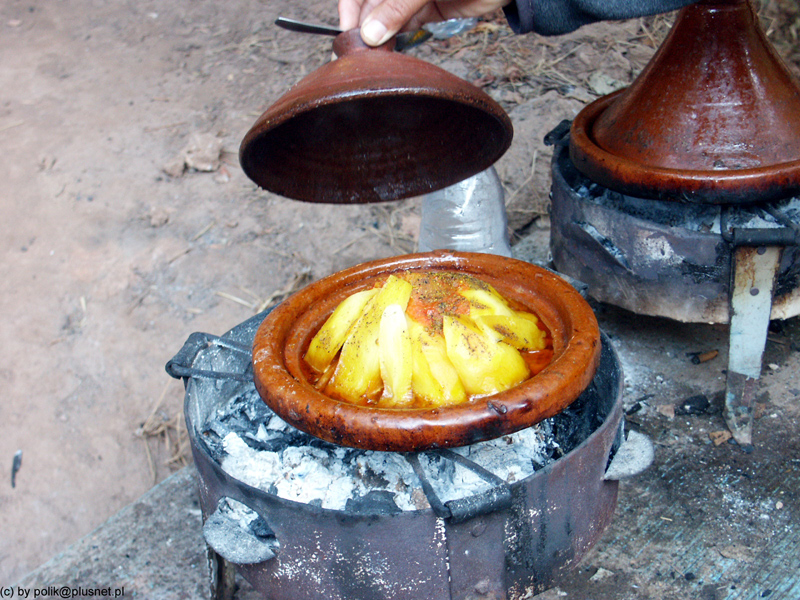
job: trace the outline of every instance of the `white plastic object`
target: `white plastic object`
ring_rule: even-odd
[[[494,166],[489,169],[449,187],[425,195],[422,200],[420,232],[418,247],[420,252],[441,249],[488,253],[511,257],[511,250],[508,238],[504,190]]]

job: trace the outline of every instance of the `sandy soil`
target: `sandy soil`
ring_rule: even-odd
[[[236,155],[241,138],[258,115],[288,87],[330,58],[330,40],[284,32],[271,25],[278,14],[316,22],[336,23],[333,0],[193,2],[8,0],[0,5],[0,251],[0,334],[3,340],[0,460],[9,468],[18,449],[24,457],[14,485],[0,485],[0,584],[13,581],[85,534],[184,462],[188,454],[181,424],[182,385],[166,376],[163,366],[193,330],[223,333],[299,284],[361,261],[414,250],[419,204],[413,200],[392,205],[350,207],[305,205],[260,192],[240,171]],[[557,39],[511,36],[501,19],[490,20],[462,39],[427,44],[413,52],[483,86],[511,113],[518,133],[513,148],[497,165],[508,191],[511,224],[520,237],[529,227],[546,227],[547,151],[540,142],[544,133],[592,99],[632,80],[668,28],[668,17],[616,24],[600,24]],[[767,23],[785,55],[796,65],[797,8],[787,1],[766,6]],[[220,163],[210,170],[167,174],[199,134],[218,141]]]

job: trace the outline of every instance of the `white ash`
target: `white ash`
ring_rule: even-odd
[[[346,510],[348,500],[355,501],[374,491],[390,492],[398,508],[405,511],[429,508],[419,480],[403,454],[358,450],[327,443],[300,432],[269,411],[256,394],[246,394],[238,397],[219,409],[205,427],[204,434],[219,437],[219,443],[206,443],[226,473],[246,484],[286,500],[317,505],[327,509]],[[488,470],[510,484],[523,479],[552,461],[559,448],[552,435],[552,426],[549,420],[528,429],[492,440],[453,450]],[[421,464],[441,502],[465,498],[489,489],[491,485],[470,470],[432,451],[419,454]]]
[[[224,514],[238,526],[242,531],[251,531],[253,525],[260,517],[256,512],[244,504],[231,498],[226,498],[219,508],[221,513]]]

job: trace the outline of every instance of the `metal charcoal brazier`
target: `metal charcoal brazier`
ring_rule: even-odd
[[[250,357],[247,351],[264,314],[235,327],[220,339],[196,333],[167,367],[169,373],[186,381],[185,415],[195,463],[199,472],[201,504],[207,529],[226,525],[217,508],[228,499],[242,503],[260,515],[258,533],[233,533],[233,542],[215,549],[236,563],[237,569],[256,589],[272,600],[324,599],[329,600],[417,599],[446,600],[474,598],[523,599],[554,585],[591,548],[609,522],[616,503],[618,482],[606,479],[606,469],[623,436],[622,377],[619,361],[608,339],[604,339],[600,365],[590,386],[565,412],[554,418],[554,431],[566,453],[546,467],[517,482],[499,485],[489,494],[465,503],[448,503],[423,510],[401,511],[385,510],[380,503],[361,503],[348,510],[330,510],[287,500],[247,485],[226,473],[210,453],[200,427],[217,406],[231,396],[253,387]]]

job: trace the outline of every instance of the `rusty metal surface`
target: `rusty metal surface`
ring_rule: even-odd
[[[608,187],[635,196],[671,200],[737,204],[785,198],[800,190],[800,83],[785,66],[761,30],[749,0],[719,0],[715,2],[701,2],[682,9],[668,38],[631,87],[598,100],[583,109],[573,122],[570,152],[578,168],[592,179]]]
[[[431,509],[394,514],[356,514],[287,501],[251,487],[225,474],[198,438],[198,424],[225,396],[243,384],[234,380],[188,380],[185,411],[195,465],[199,471],[201,504],[205,517],[212,513],[222,497],[232,498],[254,509],[267,523],[281,543],[276,558],[256,565],[238,565],[239,572],[258,590],[272,600],[386,600],[390,599],[471,600],[477,599],[519,600],[553,585],[565,575],[594,544],[610,520],[616,502],[618,482],[602,480],[610,453],[618,442],[622,420],[622,375],[616,355],[606,340],[598,374],[574,410],[583,418],[581,424],[564,428],[565,441],[593,430],[574,450],[546,468],[511,486],[513,498],[509,508],[456,523],[436,517]],[[201,351],[197,366],[204,369],[248,368],[237,355],[222,360],[216,355],[207,362]],[[252,319],[225,336],[244,340],[254,335],[258,319]]]
[[[551,250],[554,264],[558,270],[589,285],[589,293],[594,298],[641,314],[667,317],[683,322],[706,323],[727,323],[730,319],[730,310],[732,243],[724,241],[720,228],[722,207],[631,198],[608,190],[601,194],[583,189],[593,184],[576,170],[563,148],[557,148],[552,161]],[[785,249],[780,260],[771,317],[785,319],[800,314],[800,248],[792,246]],[[795,207],[787,211],[796,219],[797,200],[792,199],[785,206]],[[730,207],[734,212],[742,207]]]
[[[734,269],[731,299],[730,341],[724,416],[727,424],[735,440],[741,445],[746,446],[752,443],[752,428],[755,400],[767,338],[775,280],[783,249],[779,247],[744,247],[736,248],[733,257]]]
[[[508,148],[514,133],[510,119],[500,105],[478,88],[425,61],[393,51],[393,42],[372,50],[364,46],[357,29],[337,36],[333,46],[340,58],[322,66],[295,85],[258,119],[240,144],[240,162],[245,173],[261,187],[286,197],[310,202],[349,203],[381,202],[411,197],[447,187],[489,168]]]

